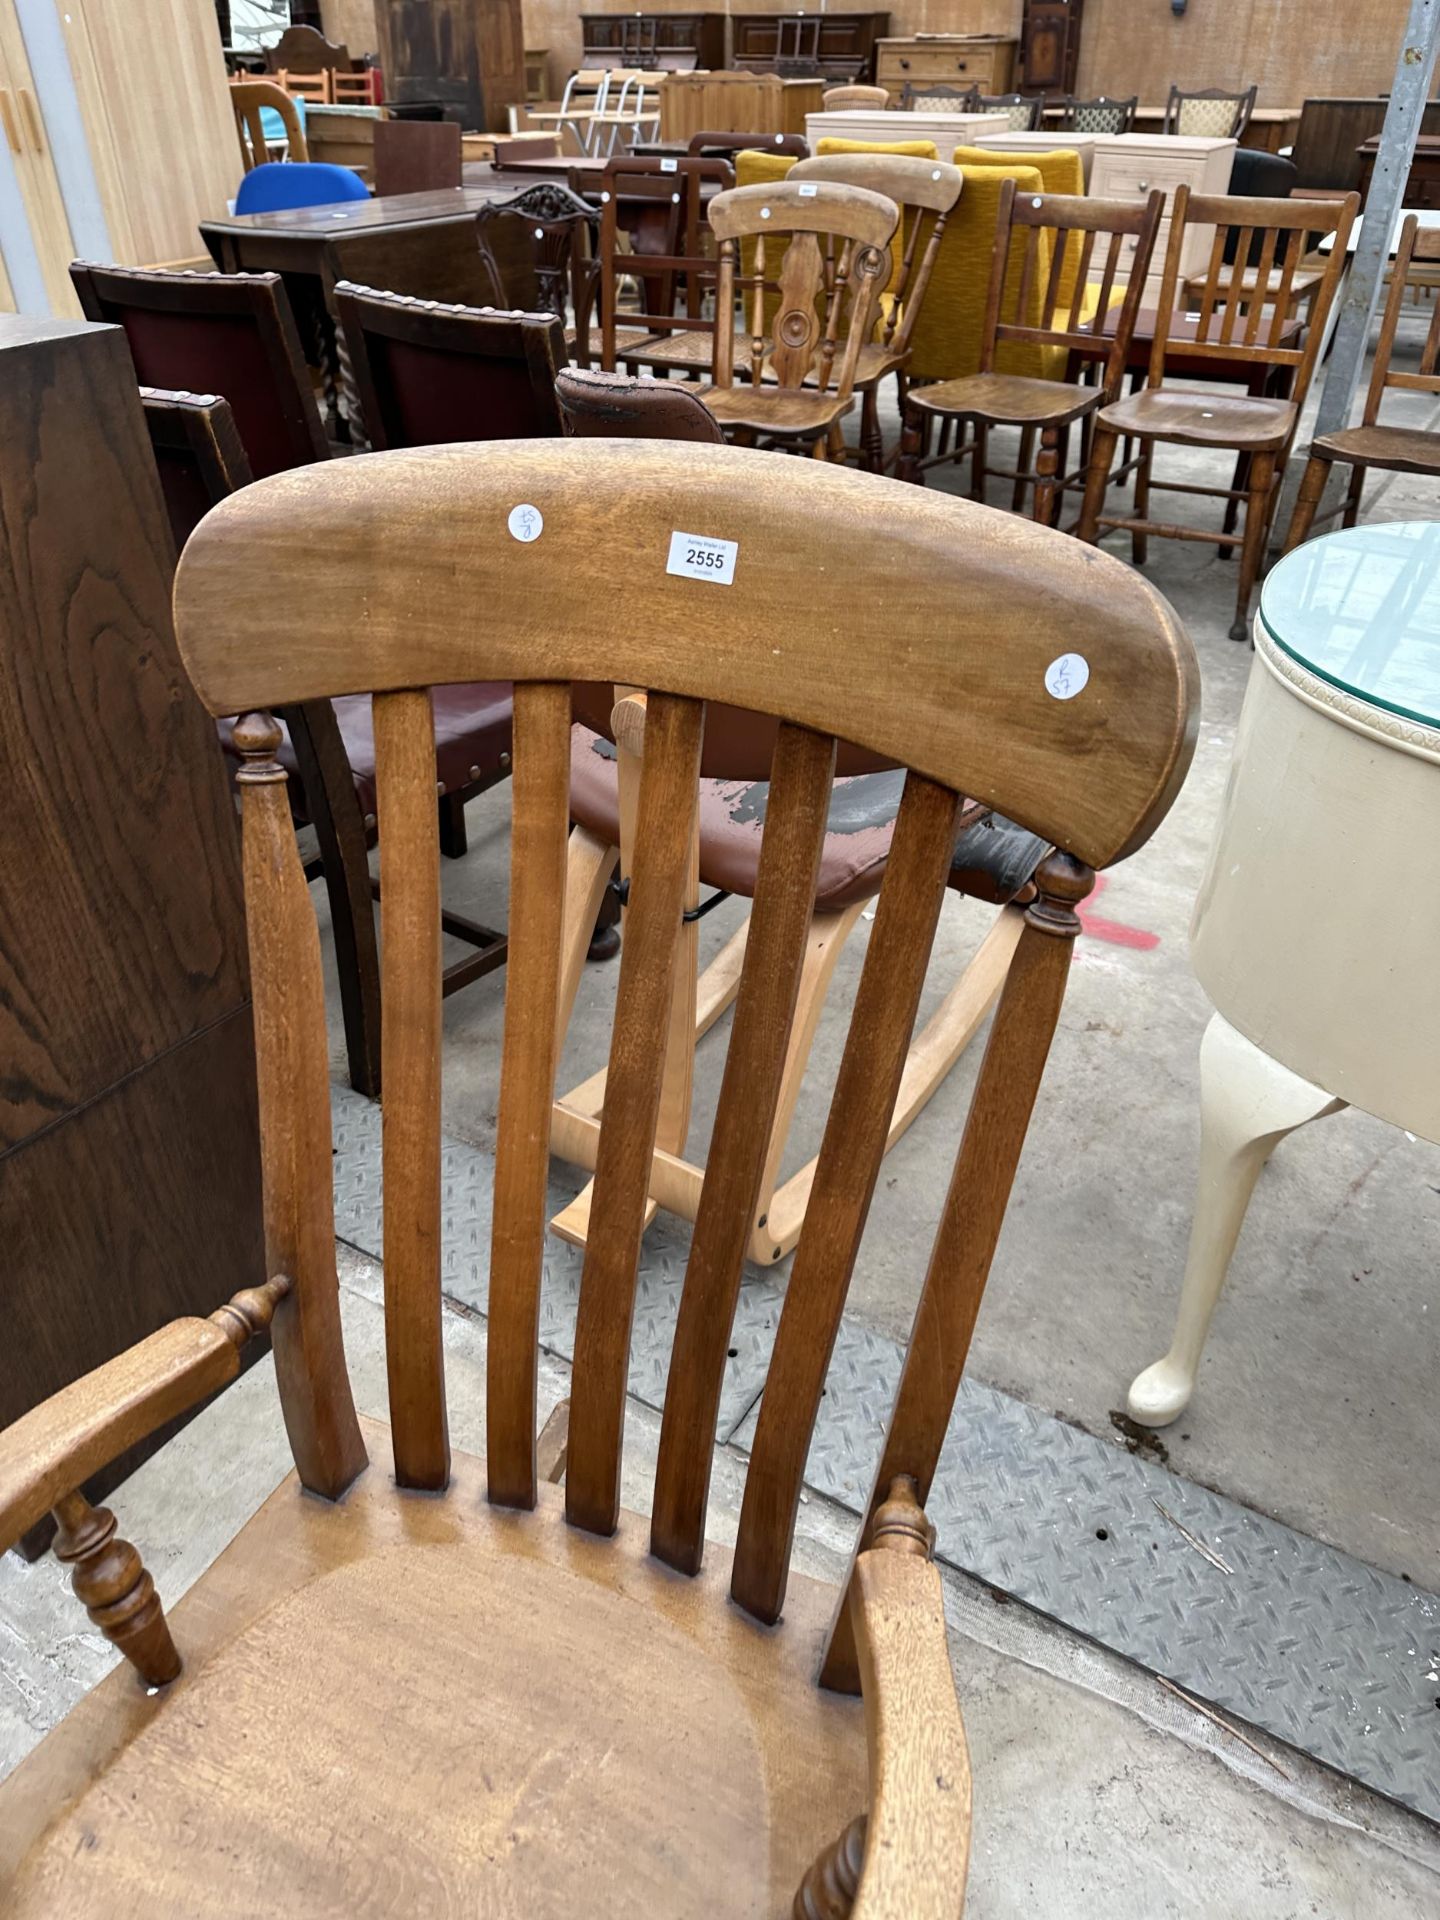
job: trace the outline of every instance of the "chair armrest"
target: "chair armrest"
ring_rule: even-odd
[[[270,1322],[276,1306],[290,1288],[289,1278],[283,1275],[243,1292],[209,1318],[184,1318],[172,1322],[48,1398],[0,1432],[0,1552],[4,1552],[60,1500],[131,1445],[197,1404],[238,1375],[240,1347]]]
[[[940,1575],[925,1555],[880,1546],[863,1553],[857,1561],[852,1601],[869,1751],[870,1802],[863,1868],[851,1920],[953,1920],[963,1911],[971,1823],[971,1780],[967,1745],[949,1660]]]

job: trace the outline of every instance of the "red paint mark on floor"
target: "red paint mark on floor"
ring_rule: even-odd
[[[1126,925],[1098,915],[1093,910],[1095,902],[1108,883],[1107,875],[1099,874],[1089,898],[1076,909],[1084,933],[1097,940],[1134,950],[1149,951],[1159,947],[1160,935]]]

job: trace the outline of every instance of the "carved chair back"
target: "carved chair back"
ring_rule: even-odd
[[[348,350],[367,436],[374,449],[401,448],[469,441],[556,436],[562,431],[554,391],[556,371],[565,364],[564,334],[556,316],[445,304],[377,291],[342,280],[335,289],[335,305]]]
[[[1148,378],[1150,388],[1161,386],[1173,312],[1180,306],[1181,260],[1189,236],[1198,228],[1209,234],[1208,260],[1203,272],[1189,275],[1191,296],[1184,304],[1198,311],[1196,337],[1180,347],[1188,361],[1211,359],[1237,365],[1267,365],[1292,369],[1289,397],[1298,409],[1304,403],[1325,331],[1325,323],[1347,263],[1346,243],[1360,200],[1354,192],[1337,201],[1194,195],[1184,183],[1176,189]],[[1297,236],[1334,234],[1333,243],[1310,308],[1304,340],[1295,344],[1292,322],[1294,285],[1304,251]]]
[[[255,478],[328,457],[328,447],[290,305],[280,275],[173,272],[74,263],[69,272],[86,319],[123,327],[140,384],[165,389],[222,395],[227,400]]]
[[[660,333],[714,333],[716,321],[706,313],[707,295],[714,287],[717,269],[709,244],[702,189],[706,183],[725,189],[733,187],[734,171],[727,159],[687,156],[630,156],[610,160],[601,178],[600,277],[601,366],[614,370],[620,324]],[[633,278],[641,290],[642,307],[622,312],[619,304],[622,282]],[[622,233],[629,236],[629,249],[621,246]]]
[[[849,397],[861,346],[868,340],[891,262],[889,248],[901,215],[894,201],[879,193],[829,180],[787,180],[736,189],[717,196],[709,210],[710,225],[721,247],[713,382],[718,389],[733,385],[735,300],[737,288],[747,293],[751,382],[759,390],[768,372],[779,392],[801,389],[812,375],[821,391]],[[737,249],[743,239],[755,248],[743,274],[737,273]]]
[[[1139,847],[1163,817],[1187,770],[1198,716],[1195,658],[1167,602],[1118,559],[965,502],[815,463],[698,444],[531,441],[413,451],[329,464],[279,488],[252,487],[219,506],[189,542],[176,585],[177,631],[189,674],[211,713],[236,712],[270,1270],[292,1280],[273,1322],[278,1384],[301,1482],[322,1494],[342,1490],[365,1460],[344,1362],[335,1267],[327,1042],[318,938],[275,757],[274,703],[369,691],[373,697],[382,862],[384,1030],[384,1282],[395,1475],[402,1486],[443,1489],[449,1476],[441,1311],[440,926],[431,687],[480,677],[515,681],[510,931],[488,1298],[487,1478],[490,1501],[523,1510],[537,1503],[536,1384],[567,856],[572,682],[601,680],[647,692],[634,861],[574,1352],[565,1508],[574,1526],[604,1536],[617,1528],[630,1332],[662,1080],[672,961],[688,873],[707,701],[735,701],[778,721],[754,910],[669,1372],[654,1491],[651,1549],[676,1569],[700,1566],[716,1419],[747,1235],[780,1085],[840,739],[910,769],[755,1434],[734,1560],[733,1596],[760,1620],[780,1617],[807,1449],[885,1143],[951,862],[960,795],[969,793],[1052,842],[1000,1000],[934,1248],[880,1466],[880,1485],[908,1472],[927,1495],[1059,1007],[1081,900],[1098,868]],[[725,588],[670,567],[673,528],[734,542],[735,576]],[[845,1630],[832,1648],[831,1678],[856,1684]],[[1060,660],[1089,673],[1075,698],[1055,697]],[[276,603],[306,605],[305,621],[275,625]],[[886,608],[887,647],[874,647],[873,608]]]
[[[583,325],[592,302],[598,251],[599,215],[585,199],[558,183],[542,182],[527,188],[510,199],[481,208],[475,219],[481,254],[491,276],[493,303],[533,311],[549,311],[564,319],[568,304],[574,311],[577,327]]]
[[[1101,382],[1109,400],[1119,396],[1164,204],[1163,190],[1153,188],[1143,201],[1020,192],[1013,178],[1002,184],[979,370],[989,373],[995,366],[997,350],[1006,341],[1041,347],[1080,348],[1093,341],[1092,331],[1081,331],[1085,309],[1093,301],[1093,314],[1107,318],[1117,303],[1119,308]],[[1067,300],[1062,291],[1067,284],[1075,291]]]
[[[279,115],[285,132],[288,160],[304,162],[309,158],[305,136],[294,101],[282,86],[267,80],[230,81],[230,101],[235,120],[243,168],[247,172],[269,160],[270,156],[261,110],[269,108]]]
[[[787,176],[788,181],[821,180],[838,181],[881,194],[895,202],[902,212],[903,249],[898,271],[892,273],[883,310],[881,339],[885,347],[905,351],[927,290],[947,221],[963,190],[963,176],[958,166],[909,156],[859,153],[821,156],[798,163]]]
[[[1440,229],[1421,229],[1415,215],[1410,214],[1403,225],[1382,320],[1362,421],[1366,427],[1376,424],[1386,389],[1440,393],[1440,299],[1433,301],[1430,322],[1422,347],[1418,370],[1411,372],[1392,368],[1393,349],[1407,289],[1414,275],[1418,283],[1433,290],[1440,265]]]
[[[1238,139],[1248,126],[1257,96],[1257,84],[1238,92],[1217,88],[1185,90],[1172,83],[1167,101],[1162,128],[1164,134],[1219,138],[1230,137]]]

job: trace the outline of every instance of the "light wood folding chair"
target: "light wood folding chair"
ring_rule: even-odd
[[[244,855],[270,1279],[204,1319],[179,1320],[47,1401],[0,1434],[0,1550],[51,1508],[79,1598],[128,1659],[0,1787],[0,1903],[10,1920],[113,1914],[487,1912],[536,1916],[814,1912],[849,1885],[857,1919],[954,1920],[963,1903],[969,1839],[969,1769],[925,1507],[1050,1041],[1092,872],[1145,842],[1184,779],[1198,715],[1193,653],[1167,604],[1125,566],[1048,532],[869,476],[715,447],[532,441],[373,454],[247,489],[215,509],[188,544],[175,591],[180,650],[210,712],[239,711]],[[790,1571],[805,1458],[878,1167],[967,790],[985,795],[1059,848],[1041,867],[967,1119],[853,1566],[841,1588]],[[680,1304],[648,1521],[621,1508],[622,1445],[637,1260],[663,1076],[660,1050],[709,699],[736,700],[776,718],[765,848],[705,1190]],[[431,687],[483,677],[516,682],[511,926],[493,1199],[484,1462],[449,1446],[440,1283],[440,936]],[[270,706],[371,692],[379,757],[384,938],[384,1275],[390,1429],[358,1421],[345,1366],[335,1260],[328,1063],[319,939],[290,823]],[[746,1235],[795,1006],[838,738],[910,769],[799,1254],[777,1330],[733,1555],[704,1537],[716,1418]],[[564,917],[572,683],[601,680],[647,691],[635,863],[563,1456],[555,1427],[537,1441],[538,1320]],[[117,1449],[234,1378],[241,1345],[268,1324],[295,1470],[167,1618],[139,1555],[75,1489]],[[730,586],[666,571],[672,525],[736,543]],[[1077,650],[1089,661],[1086,689],[1062,701],[1047,688],[1047,663]],[[823,554],[832,589],[822,598],[799,553]],[[885,606],[892,648],[876,649],[869,605]],[[275,623],[273,606],[304,603],[304,622]]]

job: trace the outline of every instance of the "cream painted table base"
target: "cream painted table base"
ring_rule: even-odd
[[[1440,528],[1424,522],[1365,526],[1308,543],[1279,563],[1266,581],[1255,625],[1256,660],[1236,736],[1232,772],[1190,933],[1194,969],[1217,1009],[1200,1046],[1201,1140],[1196,1202],[1176,1329],[1168,1353],[1133,1380],[1128,1411],[1142,1425],[1166,1426],[1189,1404],[1206,1337],[1258,1174],[1275,1147],[1296,1128],[1352,1105],[1432,1141],[1440,1141]]]

